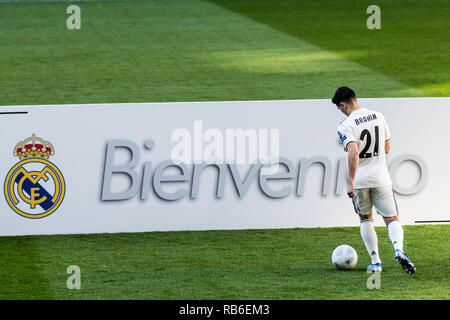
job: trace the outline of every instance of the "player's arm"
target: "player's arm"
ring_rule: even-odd
[[[350,198],[355,198],[356,194],[354,190],[354,186],[356,173],[359,163],[359,153],[358,146],[356,142],[351,142],[347,144],[346,148],[348,151],[348,158],[349,176],[347,193]]]
[[[383,115],[380,114],[381,119],[384,125],[385,142],[385,152],[386,154],[390,152],[390,146],[391,132],[389,127]]]
[[[386,140],[385,143],[385,152],[386,154],[390,152],[390,140]]]

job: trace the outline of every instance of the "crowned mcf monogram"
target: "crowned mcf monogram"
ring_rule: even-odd
[[[20,142],[15,146],[13,155],[19,158],[20,161],[11,168],[6,177],[4,187],[4,193],[7,201],[12,210],[23,217],[34,219],[46,217],[54,212],[61,204],[64,198],[65,192],[65,183],[63,175],[60,171],[53,163],[48,160],[51,156],[55,155],[55,149],[51,143],[33,135],[32,136]]]

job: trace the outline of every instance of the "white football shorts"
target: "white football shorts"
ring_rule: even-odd
[[[356,213],[360,215],[367,215],[371,213],[373,207],[375,207],[377,213],[384,217],[393,217],[398,215],[398,209],[395,197],[392,186],[387,186],[383,187],[368,188],[354,189],[357,197],[352,199],[354,207]]]

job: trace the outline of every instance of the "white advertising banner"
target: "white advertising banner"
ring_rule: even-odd
[[[328,100],[291,100],[285,101],[214,102],[76,105],[14,106],[0,107],[0,150],[2,193],[0,200],[0,235],[14,235],[232,229],[356,226],[360,223],[351,201],[346,195],[347,155],[338,142],[337,125],[346,117]],[[450,98],[397,98],[393,99],[358,99],[363,107],[383,113],[392,131],[391,150],[388,161],[402,223],[409,224],[438,222],[444,223],[450,220],[447,203],[450,180],[449,158],[450,154],[449,142]],[[377,225],[382,225],[382,217],[375,217]]]

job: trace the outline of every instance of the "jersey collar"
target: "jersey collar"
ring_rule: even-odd
[[[358,113],[364,111],[365,109],[366,108],[362,107],[361,108],[353,110],[349,115],[350,116],[355,113]]]

